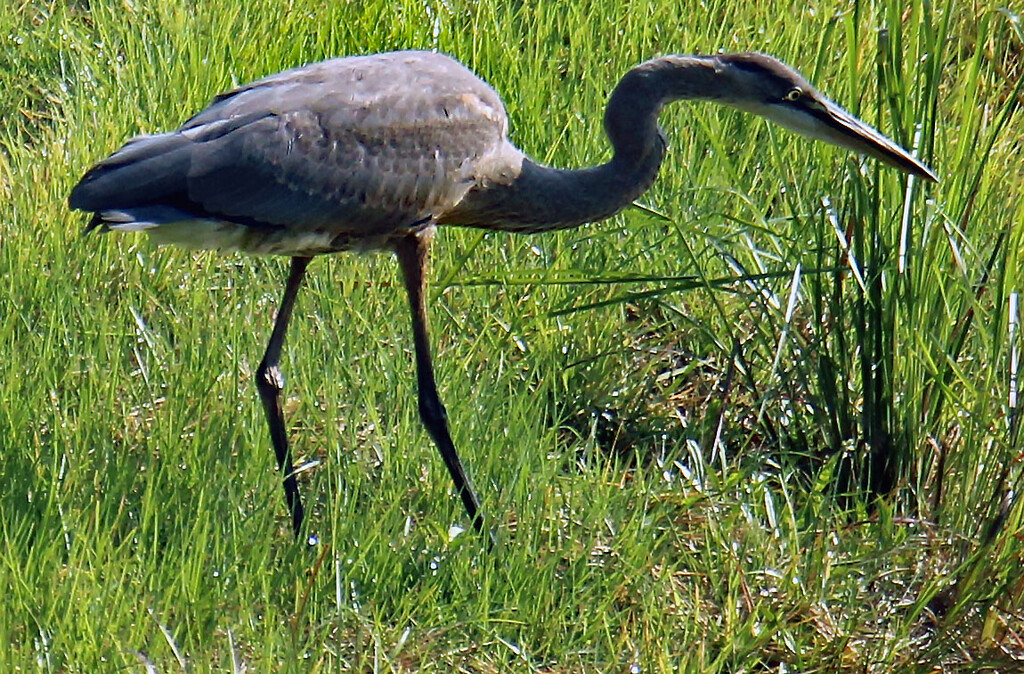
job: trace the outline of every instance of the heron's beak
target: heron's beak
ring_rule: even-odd
[[[938,177],[926,166],[901,147],[875,129],[855,117],[836,104],[820,96],[806,96],[791,104],[769,106],[775,109],[765,115],[774,121],[804,135],[849,149],[855,152],[872,157],[903,171],[932,182],[938,182]]]
[[[855,117],[836,104],[826,99],[807,100],[806,111],[819,121],[820,138],[825,141],[877,159],[898,169],[932,182],[938,182],[938,177],[926,166],[901,147],[875,129]]]
[[[903,171],[933,182],[938,182],[937,176],[927,167],[891,140],[832,102],[828,100],[811,102],[811,113],[817,117],[829,131],[824,139],[828,142],[845,147],[859,153],[873,157]]]

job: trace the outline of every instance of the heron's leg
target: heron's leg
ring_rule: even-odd
[[[311,258],[292,257],[291,268],[284,294],[265,353],[256,373],[256,382],[264,407],[271,437],[279,468],[282,474],[286,501],[291,516],[294,534],[298,538],[303,518],[303,510],[295,476],[283,415],[281,400],[284,378],[278,367],[285,336],[297,293]]]
[[[470,484],[449,432],[445,408],[439,398],[434,375],[429,341],[425,297],[426,285],[425,276],[429,254],[430,234],[412,234],[399,239],[395,248],[402,270],[411,308],[417,373],[419,410],[422,422],[434,440],[451,475],[456,489],[475,528],[480,532],[484,531],[484,519],[480,509],[479,501]]]

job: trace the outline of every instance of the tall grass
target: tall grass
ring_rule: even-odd
[[[1012,669],[1021,659],[1020,432],[1011,394],[1019,329],[1009,321],[1023,250],[1021,32],[1018,17],[999,6],[897,2],[779,6],[753,2],[639,3],[361,2],[20,2],[0,20],[0,348],[6,368],[0,380],[0,670],[103,671],[107,669],[298,671],[456,669],[472,671],[944,671]],[[466,62],[504,96],[516,144],[543,161],[568,167],[606,158],[600,115],[610,89],[628,66],[659,53],[761,49],[797,66],[828,95],[920,154],[943,179],[934,187],[714,106],[676,105],[661,115],[672,148],[661,175],[640,206],[605,224],[532,238],[454,230],[439,233],[432,270],[432,320],[441,388],[460,450],[503,540],[493,555],[472,534],[451,535],[464,519],[446,474],[417,418],[409,323],[395,264],[387,254],[316,259],[302,292],[286,350],[288,420],[317,549],[292,543],[253,378],[287,272],[284,261],[158,249],[137,237],[85,236],[65,197],[84,169],[134,134],[172,129],[225,88],[283,68],[332,56],[401,48],[440,49]]]

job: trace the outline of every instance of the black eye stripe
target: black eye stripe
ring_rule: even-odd
[[[788,77],[783,77],[776,73],[770,68],[763,63],[749,60],[739,60],[737,59],[730,62],[733,67],[751,74],[755,75],[761,80],[768,83],[772,86],[780,89],[791,90],[793,87],[793,81]]]

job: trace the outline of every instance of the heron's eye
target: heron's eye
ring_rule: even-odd
[[[801,98],[804,93],[800,87],[794,87],[787,92],[783,98],[786,101],[793,102]]]

